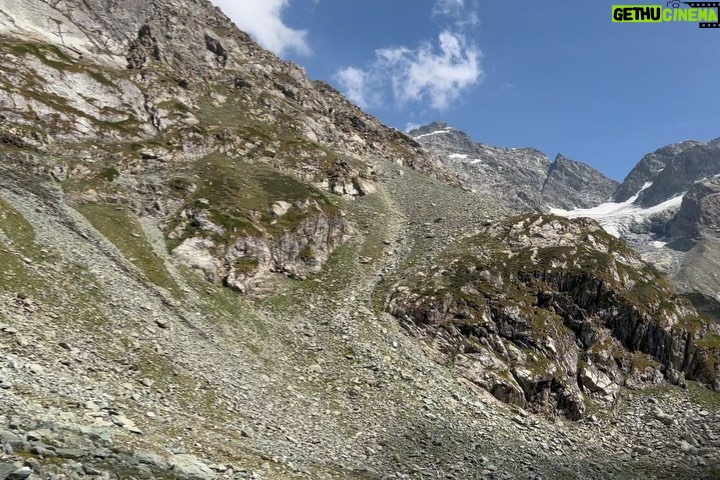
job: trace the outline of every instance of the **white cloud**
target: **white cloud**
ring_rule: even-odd
[[[422,125],[416,123],[410,122],[406,123],[406,124],[404,132],[407,133],[422,126]]]
[[[282,21],[282,12],[289,4],[289,0],[211,0],[232,19],[239,28],[252,36],[264,47],[276,54],[281,55],[292,50],[304,55],[312,54],[307,40],[307,30],[296,30],[289,27]]]
[[[437,46],[426,41],[414,50],[403,47],[382,48],[376,51],[376,60],[363,70],[350,66],[339,71],[336,77],[347,95],[356,102],[361,98],[365,107],[376,105],[382,100],[382,93],[389,89],[395,100],[401,104],[416,102],[429,104],[432,109],[445,110],[460,97],[464,91],[480,82],[483,74],[480,63],[481,53],[475,46],[469,43],[463,34],[446,30],[440,33]]]
[[[366,79],[367,75],[365,71],[354,67],[347,67],[338,71],[335,75],[335,79],[341,84],[345,94],[348,98],[362,108],[367,108],[370,104],[368,97],[369,93],[367,88]]]
[[[465,4],[464,0],[437,0],[433,7],[433,15],[456,16],[460,14],[464,10]]]
[[[436,0],[433,6],[432,15],[435,17],[447,17],[454,20],[455,27],[459,29],[475,26],[479,23],[479,15],[478,17],[476,2],[472,0],[466,3],[465,0]],[[467,4],[472,2],[472,6]]]

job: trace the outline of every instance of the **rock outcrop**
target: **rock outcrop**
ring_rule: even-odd
[[[431,332],[432,343],[442,354],[441,358],[457,367],[459,373],[505,402],[540,411],[560,413],[577,420],[585,413],[583,394],[611,405],[620,386],[639,388],[666,380],[676,384],[687,378],[699,380],[720,389],[720,373],[716,365],[720,327],[713,322],[700,319],[690,303],[674,296],[671,285],[643,262],[637,254],[590,219],[570,220],[553,216],[523,215],[490,225],[452,248],[431,271],[409,271],[390,293],[386,308],[396,317]]]
[[[691,189],[696,181],[702,180],[720,174],[720,138],[710,142],[699,144],[683,150],[668,161],[660,172],[654,177],[650,186],[642,191],[635,204],[645,207],[656,205],[687,191]]]
[[[281,60],[258,46],[209,1],[185,2],[162,0],[110,4],[100,1],[54,3],[13,0],[0,17],[0,71],[0,144],[11,146],[31,161],[23,166],[25,173],[47,175],[59,183],[69,203],[76,205],[127,205],[163,227],[170,247],[184,263],[203,270],[206,277],[241,290],[274,271],[301,278],[319,269],[331,252],[348,238],[350,230],[337,207],[319,192],[350,198],[374,193],[378,177],[370,158],[384,158],[459,185],[458,177],[423,152],[414,140],[359,110],[328,84],[310,80],[299,66]],[[279,201],[292,205],[285,214],[272,216],[272,209]]]
[[[682,237],[692,240],[720,234],[720,178],[695,183],[694,185],[683,198],[680,209],[667,226],[667,235],[674,237]]]

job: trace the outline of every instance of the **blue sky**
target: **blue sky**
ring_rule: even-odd
[[[311,78],[326,80],[385,123],[399,129],[440,120],[468,133],[475,141],[502,146],[534,146],[553,158],[556,153],[591,164],[606,174],[620,181],[643,155],[669,143],[690,139],[705,140],[720,137],[720,29],[700,29],[696,23],[623,24],[611,22],[611,0],[576,2],[565,0],[213,0],[242,28],[270,50],[304,67]]]

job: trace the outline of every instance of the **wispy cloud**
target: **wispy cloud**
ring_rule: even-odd
[[[365,68],[347,67],[340,70],[335,77],[347,95],[361,106],[376,106],[383,99],[383,92],[388,92],[399,104],[420,103],[427,104],[433,109],[443,111],[459,98],[465,90],[479,83],[482,79],[483,72],[480,64],[482,55],[479,49],[462,34],[446,29],[439,34],[437,43],[424,42],[414,49],[403,47],[391,47],[380,49],[375,52],[375,60]]]
[[[417,123],[411,122],[406,123],[406,124],[404,132],[407,133],[422,126],[422,125]]]
[[[432,14],[435,16],[455,16],[460,15],[463,11],[465,7],[465,0],[437,0],[433,7]]]
[[[335,78],[343,87],[345,95],[352,101],[362,108],[367,108],[372,105],[370,99],[371,93],[368,88],[367,81],[368,74],[363,70],[353,67],[346,67],[341,69],[335,74]]]
[[[482,81],[484,74],[481,64],[482,54],[479,48],[471,39],[472,32],[469,27],[478,24],[477,0],[435,0],[432,9],[432,15],[441,24],[445,24],[435,41],[423,41],[413,48],[405,46],[390,46],[376,50],[374,59],[364,67],[350,66],[339,69],[334,78],[348,97],[363,108],[387,105],[389,96],[399,106],[418,104],[424,108],[443,111],[459,100],[464,92]]]
[[[289,5],[289,0],[211,0],[220,8],[234,21],[236,25],[256,39],[260,45],[278,55],[283,55],[289,51],[293,51],[305,55],[311,55],[311,49],[307,41],[307,31],[294,29],[286,25],[282,19],[283,10]]]
[[[470,26],[476,26],[479,22],[479,17],[477,12],[477,8],[474,4],[474,0],[444,0],[436,0],[433,6],[432,15],[437,18],[444,18],[453,20],[456,28],[461,29]]]

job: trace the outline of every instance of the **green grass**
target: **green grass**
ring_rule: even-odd
[[[696,403],[715,412],[720,412],[720,392],[715,392],[709,387],[698,382],[689,381],[687,382],[688,388],[688,392],[691,399]]]
[[[240,258],[235,261],[233,265],[235,272],[240,273],[249,273],[253,271],[258,267],[259,261],[253,258]]]
[[[34,261],[40,258],[40,253],[35,242],[35,233],[32,227],[24,217],[6,201],[0,198],[0,230],[11,243],[7,244],[0,240],[0,289],[11,291],[23,291],[30,294],[34,291],[32,279],[23,257]]]
[[[15,209],[7,202],[0,198],[0,228],[11,240],[19,249],[29,249],[34,248],[35,234],[33,229],[29,222]]]
[[[305,220],[315,215],[338,216],[341,212],[324,193],[266,165],[252,164],[218,154],[213,154],[194,162],[192,179],[185,177],[173,177],[169,183],[175,195],[185,199],[186,208],[208,211],[212,222],[223,228],[225,235],[209,234],[217,243],[231,243],[235,238],[268,236],[277,237],[293,229]],[[270,211],[272,204],[280,200],[292,203],[310,200],[316,204],[304,209],[293,206],[282,217],[275,217]],[[189,222],[182,237],[169,241],[170,248],[174,248],[186,238],[204,234]],[[194,182],[197,186],[195,192],[190,194],[189,187]]]
[[[119,209],[115,206],[103,204],[84,204],[76,208],[93,226],[97,230],[118,248],[125,258],[138,268],[151,282],[172,292],[176,297],[180,296],[179,288],[165,267],[163,260],[155,254],[145,235],[138,219],[123,207]]]
[[[86,269],[78,265],[62,263],[59,256],[40,248],[35,242],[36,238],[34,230],[27,220],[5,200],[0,199],[0,229],[4,237],[9,239],[12,243],[6,243],[0,238],[0,291],[23,293],[48,305],[53,305],[56,312],[63,323],[71,328],[80,323],[101,331],[105,323],[105,315],[103,309],[105,299],[97,282],[88,273]],[[73,286],[72,290],[65,288],[69,281]],[[42,276],[38,275],[38,271],[42,271]]]
[[[0,48],[19,56],[33,55],[47,65],[58,70],[62,70],[73,67],[75,60],[55,45],[15,40],[3,39],[0,42]]]
[[[720,351],[720,335],[713,333],[707,333],[705,336],[696,342],[697,346],[702,348],[711,350]]]
[[[0,290],[11,291],[15,291],[24,290],[31,286],[30,277],[27,269],[24,263],[18,255],[11,252],[10,247],[4,244],[0,240]]]
[[[120,174],[119,174],[118,170],[113,167],[103,169],[100,174],[100,176],[109,182],[113,182]]]

